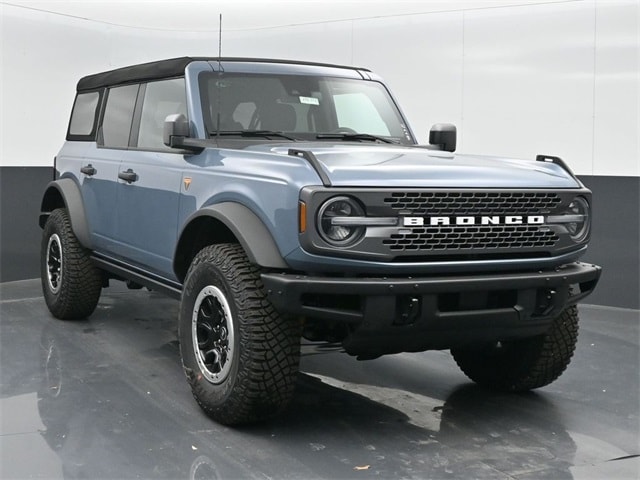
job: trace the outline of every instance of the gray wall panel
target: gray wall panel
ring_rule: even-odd
[[[40,211],[40,204],[45,187],[52,180],[53,172],[52,167],[0,167],[0,282],[18,280],[39,277],[39,253],[41,234],[41,230],[38,225],[38,218]]]
[[[594,192],[594,221],[591,246],[584,260],[603,266],[604,272],[600,284],[593,295],[587,299],[588,303],[636,309],[640,307],[640,177],[605,177],[581,176],[581,180]],[[51,179],[52,171],[51,167],[0,167],[0,281],[11,281],[39,277],[39,248],[41,231],[37,224],[41,196],[46,185]]]
[[[592,296],[587,299],[588,303],[636,309],[640,308],[640,179],[639,177],[579,176],[581,180],[593,193],[593,219],[592,238],[585,260],[603,266],[603,274],[598,287]]]

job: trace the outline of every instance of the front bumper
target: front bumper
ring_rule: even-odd
[[[337,277],[313,276],[278,273],[263,273],[262,277],[269,299],[279,312],[324,321],[339,321],[351,324],[353,333],[344,344],[347,352],[363,356],[406,351],[447,348],[461,344],[537,335],[546,331],[551,320],[569,305],[575,304],[593,291],[602,272],[599,266],[582,263],[572,263],[549,271],[418,277]]]

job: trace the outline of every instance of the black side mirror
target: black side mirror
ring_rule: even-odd
[[[454,152],[456,148],[457,130],[454,124],[436,124],[431,127],[429,138],[429,143],[444,151]]]
[[[163,128],[163,143],[169,147],[187,150],[195,153],[199,153],[207,147],[206,141],[198,139],[191,139],[189,123],[184,114],[171,114],[166,117]]]
[[[188,121],[184,114],[171,114],[166,117],[163,129],[163,143],[170,147],[182,147],[185,139],[189,137],[190,134]]]

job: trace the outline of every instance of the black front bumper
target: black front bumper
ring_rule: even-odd
[[[349,353],[364,355],[446,348],[461,344],[537,335],[546,331],[551,320],[569,305],[574,304],[590,294],[597,284],[601,271],[599,266],[581,263],[573,263],[548,271],[517,273],[500,273],[448,276],[414,277],[334,277],[271,273],[261,275],[270,300],[279,312],[317,320],[346,322],[353,325],[353,333],[343,345]]]

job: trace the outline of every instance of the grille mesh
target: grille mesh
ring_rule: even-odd
[[[558,236],[544,227],[527,225],[507,226],[495,226],[461,226],[413,228],[410,233],[404,233],[392,234],[389,238],[382,241],[390,250],[397,252],[418,251],[467,250],[473,249],[475,250],[513,248],[530,248],[553,247],[558,240]]]
[[[401,192],[394,192],[384,198],[384,204],[395,210],[415,215],[465,215],[518,214],[549,213],[560,204],[561,200],[557,194],[544,192],[428,192],[405,191]]]

